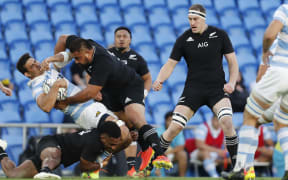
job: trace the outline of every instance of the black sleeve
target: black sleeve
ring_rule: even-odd
[[[182,56],[183,56],[183,52],[181,47],[182,47],[181,43],[182,44],[181,38],[178,38],[175,43],[171,53],[170,56],[170,58],[176,60],[176,61],[180,61]]]
[[[113,69],[110,67],[114,66],[112,65],[112,61],[109,57],[105,55],[100,55],[102,56],[97,56],[96,59],[97,63],[93,64],[93,67],[90,80],[89,79],[89,84],[100,86],[104,86],[110,74],[112,73]]]
[[[71,42],[80,37],[76,36],[77,35],[71,35],[67,37],[69,38],[66,39],[66,49],[68,49],[69,45],[70,47]]]
[[[138,56],[137,60],[138,58],[138,64],[139,62],[137,72],[140,76],[142,76],[148,73],[149,71],[147,64],[143,57],[139,55],[136,56]]]
[[[222,31],[223,37],[223,42],[222,53],[224,54],[228,54],[234,52],[234,48],[233,47],[230,39],[225,31]]]
[[[94,144],[89,146],[87,145],[85,146],[82,151],[81,156],[84,159],[91,162],[95,162],[97,158],[97,156],[101,154],[102,150],[101,148],[102,146],[98,143],[94,141],[92,141],[93,143]]]

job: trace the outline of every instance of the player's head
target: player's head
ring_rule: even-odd
[[[130,47],[131,39],[132,37],[131,32],[128,28],[124,26],[119,26],[121,27],[116,28],[114,32],[114,43],[115,47],[119,49],[121,51],[125,50],[123,49],[128,49]]]
[[[198,4],[194,4],[189,8],[188,15],[189,23],[193,33],[199,33],[201,34],[205,29],[207,25],[206,24],[206,10],[202,5]]]
[[[85,66],[92,62],[93,58],[93,51],[94,53],[93,47],[89,42],[88,40],[82,38],[78,38],[74,40],[70,43],[70,44],[68,48],[72,54],[75,60],[75,62]]]
[[[172,121],[173,111],[169,111],[165,114],[164,119],[165,117],[165,124],[166,130],[168,128]]]
[[[119,143],[120,142],[121,132],[120,128],[115,122],[109,121],[105,121],[99,128],[99,130],[101,141],[104,145],[106,149],[114,150]]]
[[[40,62],[36,60],[32,57],[31,57],[29,53],[24,53],[19,59],[16,66],[19,72],[20,72],[27,77],[31,79],[40,75],[44,72],[40,71],[41,66]]]

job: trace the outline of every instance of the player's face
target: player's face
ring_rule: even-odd
[[[125,30],[118,30],[115,35],[114,40],[115,47],[120,48],[129,48],[131,42],[131,38],[129,32],[128,32]]]
[[[92,56],[90,54],[89,50],[83,49],[82,50],[73,52],[72,55],[74,57],[75,61],[75,63],[80,64],[85,66],[86,65],[90,63],[91,61],[92,63]]]
[[[41,67],[41,66],[40,62],[34,59],[35,58],[30,58],[26,61],[25,65],[24,65],[27,70],[24,75],[32,79],[33,78],[38,76],[42,74],[44,72],[40,71]]]
[[[193,15],[189,15],[188,17],[189,23],[193,33],[200,33],[200,34],[205,30],[205,26],[206,24],[204,19],[198,16]]]
[[[112,151],[114,151],[121,140],[120,137],[118,138],[109,137],[109,136],[105,134],[106,135],[103,135],[101,136],[101,140],[105,147],[105,149]]]

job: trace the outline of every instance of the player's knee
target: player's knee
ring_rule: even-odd
[[[229,129],[232,128],[233,124],[232,122],[232,118],[233,112],[231,107],[224,107],[220,109],[217,114],[217,117],[220,122],[221,126],[225,128],[225,129]]]
[[[175,129],[177,129],[182,130],[186,125],[188,120],[186,116],[178,112],[174,112],[172,116],[172,121],[180,126],[176,126]]]
[[[245,111],[246,111],[251,115],[258,119],[264,112],[264,108],[258,103],[252,95],[250,95],[247,100],[247,103],[245,107]]]

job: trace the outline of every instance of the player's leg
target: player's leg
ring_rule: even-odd
[[[277,133],[277,138],[283,151],[284,156],[285,168],[285,173],[283,178],[281,179],[288,180],[288,95],[285,95],[281,100],[280,104],[276,109],[274,116],[274,126]]]
[[[31,160],[26,160],[17,167],[16,167],[15,163],[11,160],[9,158],[5,150],[7,146],[7,143],[4,141],[0,139],[0,160],[2,169],[5,174],[8,178],[32,178],[35,174],[39,173]]]
[[[61,177],[57,175],[52,173],[52,169],[53,170],[59,166],[61,162],[62,153],[60,147],[58,143],[54,138],[53,136],[44,136],[39,142],[37,147],[36,158],[35,162],[36,164],[38,160],[39,161],[41,162],[41,168],[39,173],[34,176],[35,179],[43,179],[48,178],[61,179]]]
[[[229,98],[225,97],[224,97],[216,103],[213,107],[213,111],[217,116],[220,123],[220,125],[224,133],[225,137],[226,146],[231,158],[233,166],[235,165],[237,150],[238,142],[238,138],[235,130],[233,126],[232,119],[232,113],[233,115],[231,104]]]
[[[184,128],[189,119],[193,116],[194,112],[191,109],[191,108],[185,105],[177,105],[173,113],[172,120],[171,124],[169,126],[161,136],[160,139],[160,144],[165,153],[166,149],[167,150],[171,142]]]

